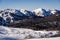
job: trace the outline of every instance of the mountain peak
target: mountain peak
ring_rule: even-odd
[[[39,16],[45,16],[43,14],[45,10],[41,8],[39,8],[32,11],[35,12],[36,15]]]

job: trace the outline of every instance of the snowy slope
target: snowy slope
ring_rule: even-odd
[[[23,9],[20,9],[20,13],[21,12],[26,16],[33,16],[34,15],[31,11]]]
[[[60,37],[54,37],[52,38],[45,38],[33,39],[25,39],[28,40],[60,40]]]
[[[53,14],[57,13],[57,11],[58,10],[54,9],[52,10],[51,11],[52,15]]]
[[[44,10],[40,8],[33,10],[33,13],[34,11],[36,15],[39,16],[45,16],[43,15],[44,11]]]
[[[50,16],[51,14],[49,10],[48,11],[45,9],[40,8],[33,10],[33,13],[35,13],[35,15],[45,17],[46,16]]]
[[[59,31],[44,31],[46,30],[39,31],[35,31],[30,29],[18,28],[12,28],[1,26],[0,27],[0,39],[6,39],[6,38],[10,39],[8,38],[12,39],[10,38],[15,39],[20,39],[18,40],[22,39],[35,38],[48,37],[58,34],[59,34]]]

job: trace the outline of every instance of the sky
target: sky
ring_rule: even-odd
[[[8,8],[15,9],[26,9],[31,10],[39,8],[52,9],[60,9],[60,0],[0,0],[0,9],[8,9],[6,8],[10,9]]]

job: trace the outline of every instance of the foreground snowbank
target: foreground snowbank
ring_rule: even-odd
[[[55,37],[53,38],[45,38],[33,39],[25,39],[28,40],[60,40],[60,37]]]
[[[58,34],[59,34],[59,31],[44,31],[46,30],[40,31],[35,31],[30,29],[18,28],[12,28],[1,26],[0,27],[0,40],[6,40],[4,39],[9,40],[7,39],[12,40],[17,40],[24,39],[35,38],[48,37]]]

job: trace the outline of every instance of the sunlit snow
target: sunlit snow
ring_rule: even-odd
[[[44,30],[40,31],[37,31],[30,29],[18,28],[12,28],[1,26],[0,27],[0,39],[3,38],[1,39],[6,38],[11,38],[20,39],[18,40],[23,39],[35,38],[48,37],[55,35],[59,33],[59,31],[48,31]]]

